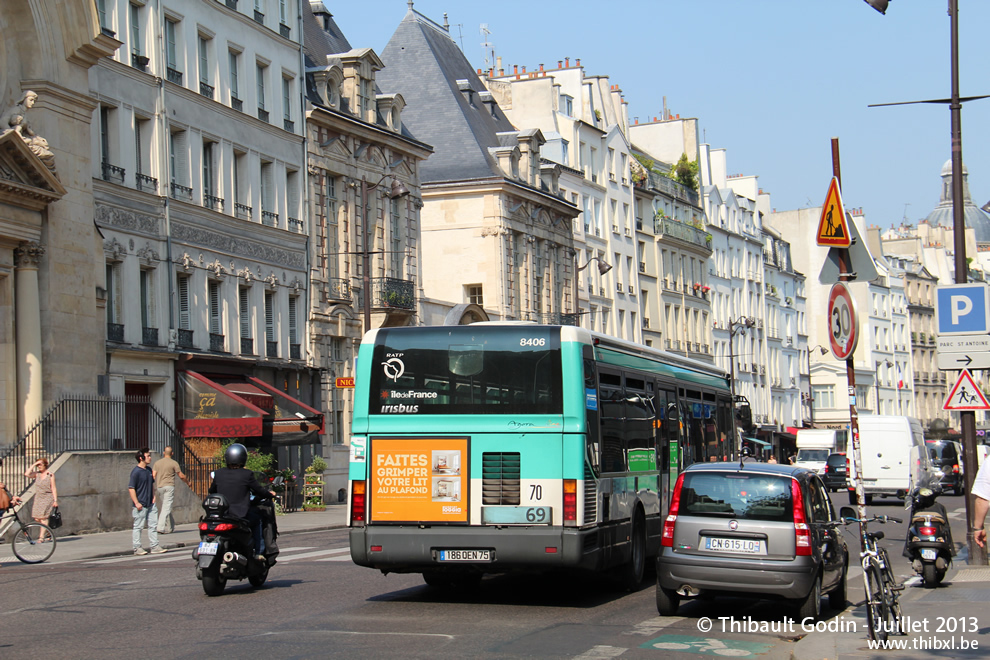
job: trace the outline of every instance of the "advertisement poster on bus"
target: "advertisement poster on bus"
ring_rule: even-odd
[[[442,522],[465,523],[468,519],[468,438],[372,438],[369,455],[370,517],[374,522]]]

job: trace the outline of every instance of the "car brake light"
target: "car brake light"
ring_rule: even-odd
[[[366,519],[365,515],[366,511],[365,481],[352,481],[351,498],[351,522],[364,522]]]
[[[795,530],[795,552],[797,556],[808,556],[812,555],[810,529],[807,523],[804,508],[803,496],[800,485],[796,479],[792,479],[792,497],[793,519]]]
[[[575,526],[577,519],[577,484],[576,480],[566,478],[563,482],[563,521],[565,526]]]
[[[952,470],[954,474],[958,474],[959,472],[959,466],[958,464],[954,464]]]
[[[664,547],[673,547],[674,530],[678,512],[684,476],[683,472],[677,479],[671,500],[668,515],[665,520],[662,533],[661,544]]]
[[[922,526],[918,528],[918,532],[920,536],[936,536],[936,528],[931,526]]]

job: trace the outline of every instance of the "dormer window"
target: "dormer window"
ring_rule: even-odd
[[[397,132],[401,131],[401,116],[399,108],[393,106],[389,114],[389,125],[393,130]]]
[[[339,91],[337,88],[337,83],[333,80],[329,80],[325,86],[325,94],[324,94],[327,105],[331,107],[337,107],[339,100]]]

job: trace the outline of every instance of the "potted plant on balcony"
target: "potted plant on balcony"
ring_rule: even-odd
[[[327,467],[325,460],[319,456],[315,456],[310,466],[305,469],[303,489],[303,511],[325,511],[324,494],[324,481],[323,474]]]

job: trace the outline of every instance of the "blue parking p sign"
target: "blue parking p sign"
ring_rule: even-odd
[[[936,287],[936,322],[937,334],[943,336],[990,333],[990,305],[988,305],[988,286],[983,283],[945,285]]]

